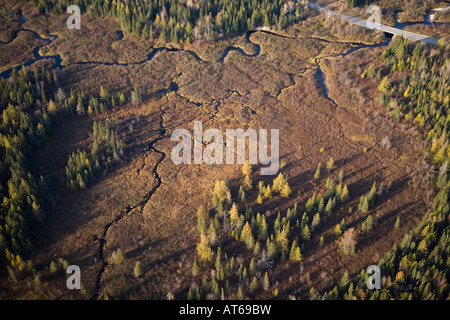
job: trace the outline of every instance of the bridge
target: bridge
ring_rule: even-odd
[[[350,16],[340,13],[331,10],[312,2],[308,2],[308,6],[313,9],[323,12],[329,15],[333,15],[365,28],[374,29],[380,30],[386,33],[394,35],[402,36],[408,39],[416,41],[422,41],[429,44],[436,45],[438,44],[438,40],[432,37],[411,32],[392,27],[387,26],[380,24],[375,24],[366,20],[359,18]]]

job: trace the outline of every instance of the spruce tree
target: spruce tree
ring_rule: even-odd
[[[198,275],[200,271],[200,268],[198,264],[196,259],[194,259],[194,261],[192,269],[192,274],[194,277]]]
[[[142,276],[144,272],[142,263],[139,261],[137,261],[135,266],[134,269],[134,275],[137,279],[138,278]]]
[[[399,230],[400,226],[400,217],[397,217],[396,221],[394,225],[394,228],[397,230]]]
[[[268,291],[270,287],[269,279],[268,274],[267,272],[266,272],[263,279],[263,283],[262,286],[264,291]]]

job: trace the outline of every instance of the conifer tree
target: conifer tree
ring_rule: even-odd
[[[257,198],[257,204],[262,204],[263,202],[263,198],[260,193]]]
[[[315,229],[319,226],[320,222],[320,214],[318,213],[316,213],[313,218],[311,225],[311,230],[313,233]]]
[[[397,230],[399,230],[400,226],[400,217],[397,217],[396,221],[394,225],[394,228]]]
[[[290,187],[287,182],[286,182],[282,189],[280,194],[282,195],[280,196],[287,198],[291,195],[292,191]]]
[[[253,188],[251,179],[249,175],[246,175],[244,179],[243,186],[244,186],[244,190],[249,191],[247,190],[251,190]]]
[[[332,213],[333,207],[333,199],[331,198],[329,198],[326,206],[325,207],[324,212],[328,215]]]
[[[378,88],[382,93],[387,93],[390,88],[390,83],[387,76],[385,76],[381,82]]]
[[[283,174],[282,173],[278,173],[280,174],[273,180],[273,189],[272,187],[273,192],[275,192],[280,193],[282,190],[284,186],[287,182]]]
[[[193,292],[191,287],[190,287],[188,292],[187,299],[188,300],[193,300],[195,299],[195,295],[194,292]]]
[[[309,230],[308,225],[305,225],[302,230],[301,235],[304,240],[307,241],[310,239],[310,235],[311,235]]]
[[[263,188],[264,191],[263,192],[264,198],[268,199],[272,198],[272,190],[269,184],[267,187]]]
[[[198,264],[196,259],[194,259],[194,261],[192,269],[192,274],[194,277],[198,275],[200,271],[200,268]]]
[[[262,286],[264,291],[268,291],[270,287],[269,279],[268,274],[266,271],[263,279],[263,283]]]
[[[137,261],[135,266],[134,269],[134,275],[137,279],[138,278],[142,276],[144,272],[143,270],[143,266],[141,262],[139,261]]]
[[[334,161],[333,157],[330,157],[328,161],[327,160],[326,168],[329,170],[327,171],[331,171],[333,169],[334,165]]]
[[[319,163],[316,171],[314,175],[314,179],[317,179],[315,180],[319,179],[320,175],[321,163]]]
[[[258,286],[258,282],[256,277],[253,277],[253,278],[250,284],[250,288],[249,289],[251,293],[253,293],[257,290]]]
[[[236,225],[239,219],[239,213],[237,207],[235,203],[234,202],[229,212],[230,221],[235,225]]]
[[[270,260],[272,260],[276,258],[277,256],[277,252],[275,244],[272,241],[268,240],[269,241],[267,247],[267,258]]]
[[[259,241],[258,243],[257,241],[253,249],[253,256],[256,257],[260,256],[261,252],[260,245]]]
[[[247,241],[248,237],[252,235],[252,232],[250,226],[248,222],[247,221],[243,228],[241,233],[240,240],[240,241],[245,242]]]
[[[244,165],[242,167],[242,173],[245,175],[243,176],[247,176],[251,175],[252,171],[252,165],[247,161],[245,161]]]
[[[340,225],[339,224],[335,226],[334,231],[335,232],[333,232],[336,238],[338,238],[342,233]]]
[[[249,265],[249,269],[250,275],[255,275],[256,273],[256,264],[254,260],[254,258],[252,258]]]
[[[343,170],[340,170],[338,177],[338,183],[342,183],[344,177],[344,173]]]
[[[363,196],[362,203],[361,201],[361,206],[360,208],[361,212],[366,213],[369,211],[369,201],[367,196]]]
[[[349,194],[347,186],[348,185],[344,185],[343,189],[342,190],[341,196],[340,198],[342,203],[346,203],[347,202],[349,197]]]
[[[244,300],[244,294],[241,286],[238,287],[237,295],[237,299],[240,300]]]
[[[205,236],[207,235],[201,235],[201,239],[197,246],[197,250],[198,254],[203,261],[205,261],[210,262],[212,259],[214,254],[210,247],[209,239]]]

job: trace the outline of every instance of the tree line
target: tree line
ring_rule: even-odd
[[[157,39],[162,46],[168,42],[175,43],[190,43],[195,40],[214,40],[220,36],[242,33],[262,26],[266,27],[275,26],[282,28],[302,18],[305,7],[298,2],[282,0],[271,1],[267,0],[188,0],[184,1],[170,0],[138,0],[134,1],[108,0],[104,1],[96,0],[55,1],[47,0],[33,0],[33,4],[38,7],[41,13],[50,12],[57,14],[64,13],[67,7],[74,4],[79,6],[82,11],[87,13],[91,17],[109,17],[118,19],[122,30],[152,41]]]

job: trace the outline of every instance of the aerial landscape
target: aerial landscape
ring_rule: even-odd
[[[319,0],[313,1],[273,0],[0,0],[0,300],[450,300],[450,167],[450,2],[433,0]]]

